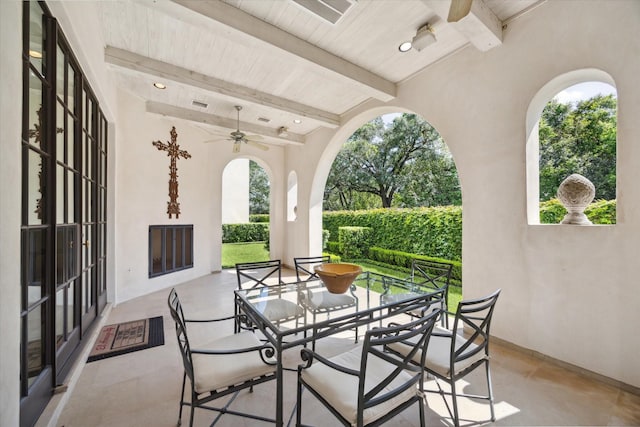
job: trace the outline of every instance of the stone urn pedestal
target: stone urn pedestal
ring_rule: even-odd
[[[592,202],[595,196],[595,187],[591,181],[579,174],[572,174],[565,179],[560,185],[557,191],[557,197],[566,209],[567,213],[560,224],[588,225],[593,224],[584,213],[585,208]]]

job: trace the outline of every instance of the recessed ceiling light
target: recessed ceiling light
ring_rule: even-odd
[[[159,82],[156,82],[152,85],[155,85],[153,86],[159,89],[166,89],[166,85]]]
[[[29,56],[33,58],[40,59],[42,58],[42,53],[38,51],[33,50],[29,50]]]
[[[302,122],[303,121],[299,119],[295,119],[292,121],[296,124],[301,124]]]
[[[400,44],[398,48],[400,52],[406,52],[412,49],[412,43],[407,41]]]

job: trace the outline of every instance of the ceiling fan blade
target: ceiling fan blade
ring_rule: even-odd
[[[269,149],[269,147],[267,145],[257,142],[251,140],[247,140],[246,143],[264,151],[268,151]]]
[[[451,0],[451,3],[447,20],[449,22],[456,22],[468,15],[470,11],[472,3],[472,0]]]
[[[245,135],[245,139],[250,140],[256,141],[260,141],[264,139],[262,136],[258,135]]]
[[[204,143],[211,143],[218,142],[229,141],[229,139],[227,138],[223,139],[217,139],[205,140]]]

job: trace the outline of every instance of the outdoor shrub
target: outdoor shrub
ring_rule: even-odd
[[[440,258],[426,256],[374,247],[370,247],[369,250],[369,259],[390,265],[398,266],[410,270],[411,268],[413,258],[414,259],[451,263],[453,265],[452,270],[451,283],[456,284],[460,284],[462,280],[462,263],[458,261],[454,261]]]
[[[249,217],[249,222],[254,223],[268,223],[270,220],[270,215],[268,214],[250,214]]]
[[[616,224],[616,200],[598,200],[590,204],[585,210],[585,214],[593,224]],[[541,224],[559,224],[562,220],[567,212],[561,202],[556,198],[540,203],[540,220]]]
[[[327,241],[327,245],[326,250],[332,254],[342,254],[342,248],[340,243],[335,241]]]
[[[342,249],[342,255],[346,258],[350,259],[363,258],[367,257],[368,248],[371,246],[372,229],[368,227],[340,227],[338,230],[339,241]]]
[[[269,238],[269,223],[242,223],[238,224],[222,224],[222,243],[229,243],[252,242],[267,241]]]
[[[356,211],[335,211],[323,213],[323,228],[329,230],[331,236],[337,236],[340,227],[348,226],[371,227],[371,242],[377,247],[452,260],[461,261],[462,241],[462,208],[458,206],[445,206],[443,207],[427,207],[408,209],[380,209]]]

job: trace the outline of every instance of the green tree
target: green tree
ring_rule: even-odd
[[[561,103],[554,99],[545,106],[539,125],[540,163],[540,201],[546,201],[555,197],[559,185],[569,174],[578,173],[592,181],[596,189],[596,199],[612,200],[616,198],[616,155],[617,101],[613,95],[598,95],[592,98],[578,102],[574,105],[570,103]]]
[[[250,160],[249,167],[249,205],[250,214],[269,214],[269,203],[270,183],[267,175],[263,168],[254,161]]]
[[[425,121],[413,114],[403,114],[388,125],[379,117],[359,128],[347,141],[333,163],[325,189],[325,210],[342,210],[367,209],[379,207],[410,207],[443,204],[459,204],[461,199],[456,169],[448,149],[435,129]]]

